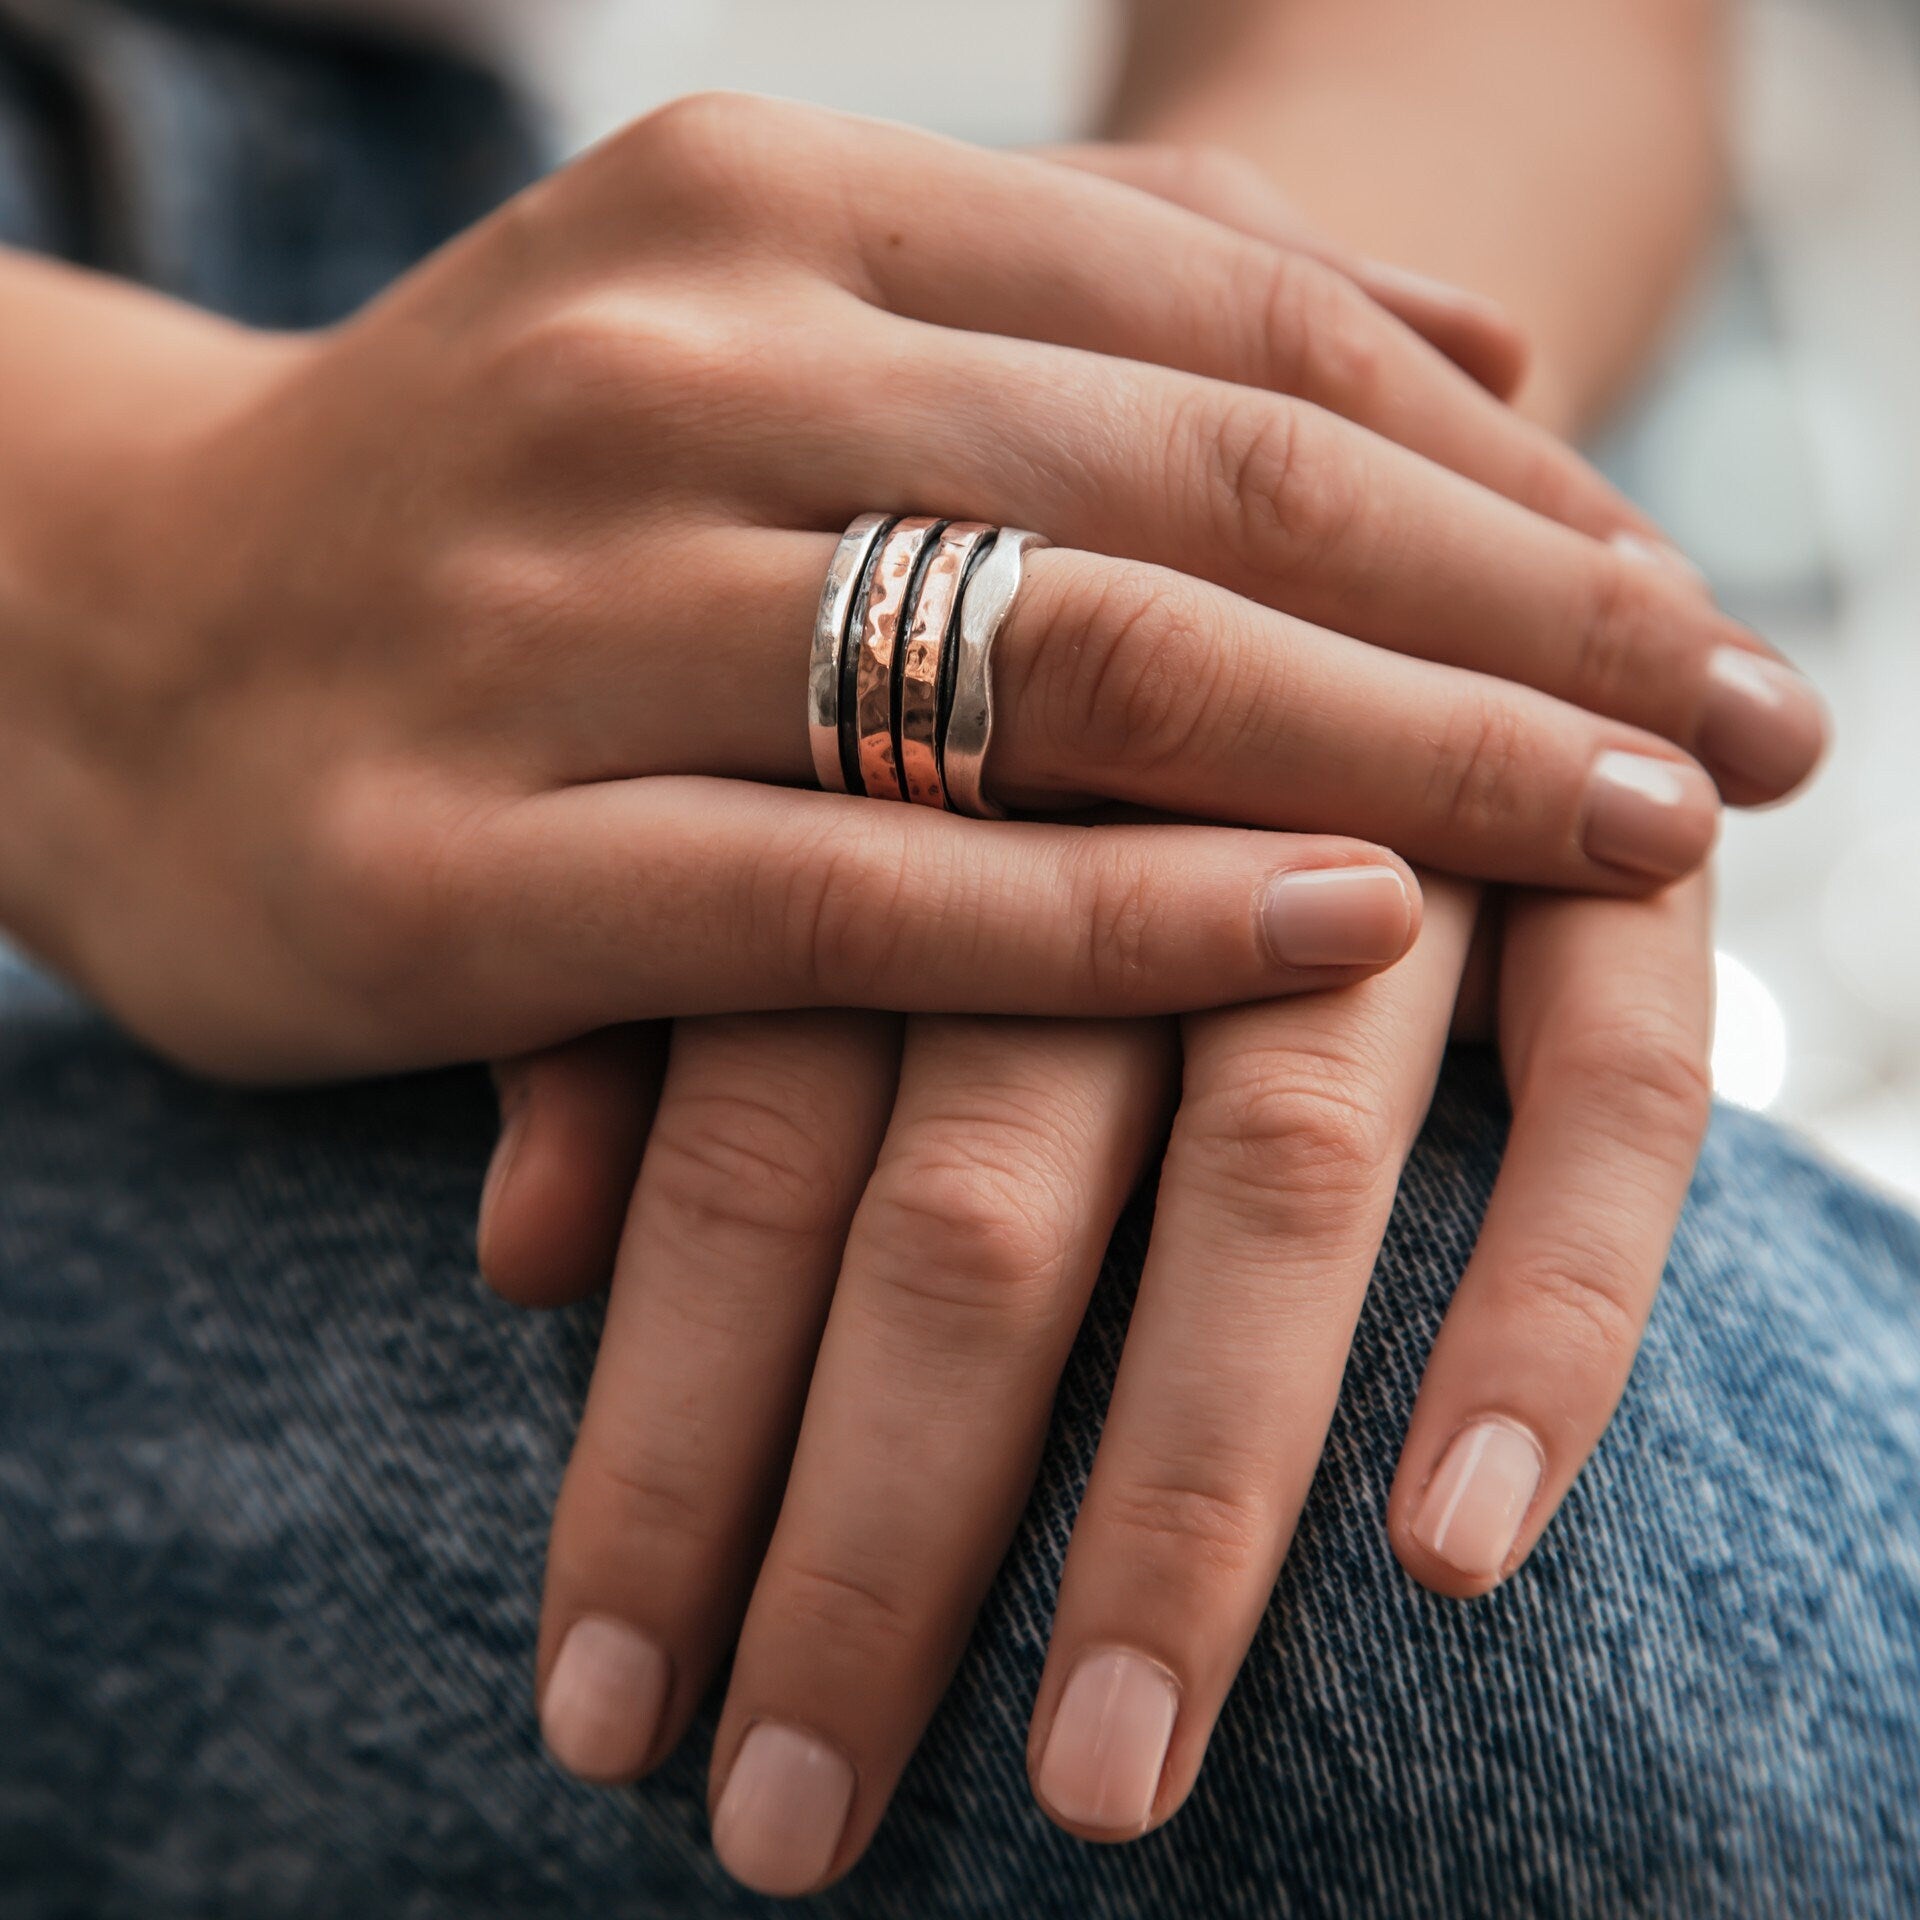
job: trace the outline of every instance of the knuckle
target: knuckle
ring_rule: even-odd
[[[1245,203],[1254,196],[1270,197],[1272,191],[1265,177],[1252,162],[1227,148],[1203,143],[1164,145],[1153,150],[1154,163],[1164,181],[1167,197],[1197,210],[1222,212]]]
[[[920,1645],[925,1627],[905,1595],[892,1590],[876,1571],[804,1557],[782,1561],[773,1580],[763,1579],[777,1597],[774,1614],[794,1636],[795,1644],[812,1647],[838,1644],[859,1647],[864,1655],[883,1663]]]
[[[1375,406],[1382,386],[1384,337],[1378,310],[1343,275],[1302,255],[1284,252],[1257,264],[1263,283],[1246,309],[1261,316],[1272,384],[1349,418],[1364,418]]]
[[[614,137],[605,150],[606,158],[627,174],[679,198],[696,200],[706,209],[749,206],[766,175],[766,158],[776,143],[791,142],[802,134],[807,116],[763,97],[724,90],[706,90],[682,96],[657,107]]]
[[[1210,503],[1211,522],[1222,548],[1247,572],[1268,580],[1317,572],[1334,560],[1349,538],[1360,504],[1351,480],[1329,453],[1320,411],[1305,403],[1252,392],[1236,392],[1224,398],[1209,388],[1189,404],[1193,424],[1172,439],[1175,446],[1198,444],[1200,497]],[[1187,476],[1176,476],[1183,488],[1192,485]]]
[[[964,1336],[970,1329],[993,1340],[1048,1311],[1071,1250],[1075,1214],[1069,1184],[1037,1130],[1016,1124],[988,1127],[929,1118],[874,1179],[863,1214],[863,1243],[880,1283],[920,1321],[935,1319],[944,1333]]]
[[[1632,1355],[1640,1338],[1641,1318],[1631,1282],[1609,1267],[1603,1254],[1593,1248],[1546,1248],[1507,1266],[1501,1279],[1520,1305],[1520,1318],[1543,1353],[1550,1353],[1557,1367],[1577,1370],[1587,1366],[1618,1367]]]
[[[1258,1483],[1250,1474],[1231,1476],[1217,1470],[1210,1478],[1193,1471],[1152,1478],[1125,1476],[1103,1498],[1099,1524],[1115,1533],[1135,1584],[1161,1584],[1186,1592],[1199,1580],[1238,1582],[1264,1566],[1274,1525],[1267,1501],[1252,1490]]]
[[[1142,981],[1152,977],[1156,947],[1157,891],[1146,872],[1128,863],[1104,859],[1097,863],[1089,888],[1083,923],[1089,928],[1090,950],[1094,965],[1108,981]]]
[[[773,1088],[717,1087],[681,1094],[660,1116],[648,1143],[646,1171],[649,1195],[677,1230],[696,1244],[733,1241],[742,1233],[803,1243],[827,1240],[843,1227],[851,1175],[826,1121],[803,1096],[784,1101]]]
[[[1617,710],[1644,689],[1649,623],[1653,616],[1652,590],[1643,577],[1645,569],[1609,555],[1597,565],[1580,606],[1571,658],[1574,698],[1599,711]]]
[[[1376,1076],[1354,1053],[1340,1048],[1318,1055],[1303,1049],[1246,1060],[1215,1084],[1189,1096],[1177,1124],[1181,1170],[1234,1210],[1235,1217],[1263,1231],[1295,1231],[1330,1224],[1348,1214],[1393,1173],[1394,1135]]]
[[[1515,704],[1497,693],[1473,693],[1460,696],[1439,729],[1426,797],[1428,814],[1435,822],[1472,843],[1524,834],[1537,813],[1532,784],[1525,778],[1528,737],[1525,723]]]
[[[563,474],[594,455],[630,458],[634,435],[645,432],[655,439],[676,420],[710,430],[715,413],[754,407],[756,371],[765,356],[745,350],[738,323],[681,288],[671,299],[646,300],[630,295],[607,295],[551,309],[515,330],[495,351],[482,374],[490,400],[523,458]]]
[[[831,832],[821,831],[797,847],[783,846],[748,868],[747,885],[773,901],[772,947],[793,960],[799,986],[811,1004],[891,1005],[883,989],[898,972],[907,940],[905,908],[912,893],[913,866],[906,839],[890,820],[871,824],[863,817],[857,827],[836,819]]]
[[[581,1519],[579,1529],[562,1523],[555,1528],[556,1552],[567,1541],[584,1536],[640,1542],[644,1559],[658,1566],[666,1553],[697,1561],[710,1558],[727,1544],[727,1508],[704,1487],[683,1485],[657,1461],[649,1466],[630,1461],[624,1451],[598,1445],[590,1451],[584,1447],[562,1493],[561,1519]]]
[[[1680,1016],[1651,1002],[1597,1012],[1540,1046],[1528,1076],[1555,1097],[1579,1101],[1614,1139],[1664,1152],[1678,1145],[1696,1146],[1708,1128],[1712,1106],[1711,1071],[1701,1039]]]
[[[1231,707],[1227,648],[1207,643],[1205,597],[1193,584],[1146,566],[1119,564],[1104,567],[1055,636],[1051,733],[1073,763],[1091,768],[1121,766],[1148,777],[1186,762],[1198,738]]]

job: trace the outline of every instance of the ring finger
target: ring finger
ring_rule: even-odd
[[[781,1512],[746,1618],[714,1751],[714,1837],[723,1865],[761,1892],[800,1895],[840,1873],[863,1850],[960,1654],[973,1618],[1019,1517],[1044,1436],[1054,1389],[1118,1214],[1161,1126],[1174,1066],[1169,1025],[924,1020],[911,1025],[895,1118],[851,1235]]]
[[[1179,574],[1084,553],[1043,551],[1030,557],[1027,578],[994,651],[996,734],[987,779],[996,799],[1042,812],[1095,797],[1252,826],[1362,834],[1450,872],[1584,891],[1633,891],[1698,866],[1718,830],[1718,798],[1701,768],[1666,742],[1508,681],[1410,659],[1324,631]],[[812,776],[806,729],[808,635],[834,543],[816,535],[737,532],[707,535],[700,569],[710,588],[688,619],[708,645],[681,648],[687,698],[636,704],[610,632],[605,670],[569,680],[567,731],[582,731],[549,771],[573,781],[694,767],[799,783]],[[738,694],[719,703],[696,692],[692,677],[721,672]],[[688,716],[725,715],[725,730],[706,739]]]

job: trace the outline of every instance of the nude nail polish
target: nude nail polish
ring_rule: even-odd
[[[1810,774],[1824,752],[1829,734],[1825,705],[1809,682],[1784,663],[1741,648],[1725,646],[1711,658],[1696,742],[1699,757],[1712,767],[1772,796],[1786,793]]]
[[[1178,1711],[1178,1688],[1172,1676],[1156,1663],[1122,1648],[1086,1654],[1074,1669],[1063,1692],[1034,1780],[1040,1797],[1055,1815],[1078,1827],[1105,1834],[1126,1835],[1141,1832],[1150,1819]]]
[[[749,1729],[734,1762],[713,1819],[713,1844],[721,1864],[737,1880],[754,1891],[777,1897],[795,1897],[814,1889],[831,1868],[853,1800],[855,1776],[847,1760],[815,1736],[790,1726],[764,1720]]]
[[[598,1783],[626,1782],[637,1777],[647,1762],[659,1730],[670,1684],[670,1663],[660,1647],[629,1624],[604,1617],[590,1616],[577,1620],[568,1631],[547,1681],[540,1707],[541,1732],[549,1751],[561,1766],[582,1779]]]
[[[1706,774],[1691,764],[1621,751],[1602,753],[1591,771],[1582,840],[1585,852],[1594,861],[1669,880],[1693,870],[1708,856],[1717,834],[1720,810],[1717,792]]]
[[[1680,549],[1667,542],[1624,529],[1610,537],[1609,544],[1624,559],[1665,572],[1703,594],[1711,595],[1711,586],[1705,571]]]
[[[1503,1420],[1484,1420],[1466,1428],[1452,1441],[1418,1506],[1410,1528],[1416,1540],[1430,1553],[1467,1577],[1480,1580],[1497,1576],[1504,1568],[1542,1477],[1543,1459],[1536,1441],[1519,1426]]]
[[[1261,907],[1262,923],[1270,953],[1278,964],[1292,968],[1382,966],[1398,959],[1406,950],[1412,925],[1413,901],[1402,875],[1391,867],[1358,866],[1282,874],[1270,885]]]
[[[1446,308],[1467,316],[1506,321],[1505,311],[1488,298],[1453,283],[1369,256],[1358,263],[1360,272],[1376,294],[1397,294],[1424,304]]]

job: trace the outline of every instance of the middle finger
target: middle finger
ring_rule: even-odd
[[[1172,1076],[1172,1032],[1168,1025],[927,1019],[910,1025],[895,1118],[851,1235],[781,1512],[745,1622],[715,1747],[714,1842],[724,1865],[757,1890],[794,1896],[844,1871],[865,1845],[957,1661],[973,1618],[1020,1514],[1044,1437],[1053,1393],[1112,1229],[1159,1127]]]

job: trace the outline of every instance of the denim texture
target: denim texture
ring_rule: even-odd
[[[631,1795],[574,1786],[540,1756],[529,1695],[544,1534],[592,1360],[598,1314],[525,1315],[495,1302],[474,1278],[470,1225],[493,1128],[489,1086],[473,1071],[323,1093],[245,1096],[184,1080],[44,988],[20,987],[0,1024],[0,1916],[62,1916],[732,1916],[777,1911],[728,1884],[705,1847],[706,1719],[661,1775]],[[1494,1598],[1463,1606],[1417,1590],[1388,1552],[1381,1517],[1424,1354],[1470,1248],[1503,1142],[1504,1108],[1485,1057],[1457,1057],[1407,1176],[1301,1532],[1189,1806],[1163,1833],[1123,1850],[1083,1847],[1043,1821],[1024,1784],[1024,1735],[1067,1535],[1089,1468],[1150,1216],[1144,1199],[1128,1214],[1066,1377],[1037,1493],[954,1686],[868,1859],[817,1910],[851,1920],[1144,1920],[1151,1916],[1885,1916],[1920,1914],[1920,1223],[1843,1181],[1755,1119],[1718,1116],[1639,1369],[1614,1427],[1530,1565]]]
[[[121,275],[261,327],[301,327],[331,322],[361,305],[400,272],[538,175],[546,152],[540,121],[492,75],[443,54],[337,27],[305,26],[184,0],[0,0],[0,240]]]
[[[529,1693],[544,1534],[598,1337],[594,1309],[531,1317],[497,1304],[474,1279],[470,1225],[493,1123],[486,1081],[471,1071],[321,1093],[245,1096],[183,1079],[24,970],[0,971],[0,1919],[596,1914],[650,1920],[779,1912],[727,1883],[705,1847],[706,1720],[660,1777],[630,1795],[577,1787],[539,1755]],[[1669,1916],[1677,1920],[1920,1915],[1920,1226],[1749,1117],[1718,1116],[1641,1362],[1616,1424],[1532,1563],[1496,1597],[1463,1607],[1415,1589],[1385,1547],[1383,1507],[1425,1352],[1470,1249],[1503,1143],[1505,1107],[1485,1057],[1456,1057],[1407,1176],[1300,1535],[1189,1807],[1161,1834],[1122,1850],[1083,1847],[1043,1821],[1024,1786],[1024,1734],[1066,1539],[1091,1460],[1151,1211],[1131,1208],[1065,1380],[1038,1490],[958,1677],[867,1861],[815,1910],[845,1920],[1147,1920],[1147,1916]],[[256,321],[330,320],[526,176],[537,152],[526,115],[486,76],[402,48],[246,26],[182,6],[0,0],[0,236],[115,268]]]

